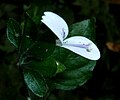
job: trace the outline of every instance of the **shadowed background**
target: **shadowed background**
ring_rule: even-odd
[[[76,22],[81,21],[88,18],[95,17],[96,19],[96,40],[98,47],[99,48],[101,52],[101,56],[100,60],[97,61],[97,64],[94,70],[92,78],[85,84],[82,86],[76,89],[71,91],[67,91],[55,90],[52,93],[49,97],[48,100],[67,100],[65,99],[72,100],[118,100],[120,99],[119,95],[120,91],[120,53],[120,18],[120,0],[66,0],[56,0],[52,1],[48,0],[44,1],[40,0],[1,0],[0,3],[0,100],[26,100],[24,96],[25,96],[26,91],[25,93],[23,85],[18,69],[17,64],[17,57],[16,52],[14,48],[9,42],[7,39],[6,34],[6,25],[9,18],[13,18],[17,20],[19,23],[23,18],[23,14],[25,9],[31,5],[32,3],[36,5],[37,4],[44,10],[49,9],[52,11],[59,12],[69,25],[70,25]],[[35,99],[38,100],[38,98]]]

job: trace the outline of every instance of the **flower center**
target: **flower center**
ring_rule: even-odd
[[[65,34],[64,28],[63,27],[62,30],[62,34],[64,40]]]
[[[62,44],[60,40],[58,38],[56,41],[56,46],[62,46]]]

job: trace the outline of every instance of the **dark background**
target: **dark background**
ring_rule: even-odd
[[[120,0],[66,0],[43,0],[45,1],[39,0],[0,0],[0,100],[26,100],[25,95],[24,87],[23,86],[17,65],[17,57],[16,52],[14,48],[9,42],[7,39],[6,34],[6,28],[7,22],[9,18],[13,18],[20,22],[22,20],[25,7],[29,7],[32,4],[39,5],[42,9],[46,10],[45,9],[57,12],[58,13],[63,16],[63,17],[67,22],[70,25],[76,22],[81,21],[88,18],[95,17],[96,19],[96,41],[101,53],[101,57],[97,62],[97,64],[93,72],[93,76],[92,77],[87,83],[80,87],[74,90],[69,91],[55,90],[52,92],[48,99],[49,100],[67,100],[65,99],[72,100],[120,100],[120,67]]]

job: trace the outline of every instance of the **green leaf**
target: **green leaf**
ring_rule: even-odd
[[[66,68],[66,70],[72,70],[83,66],[89,63],[90,60],[87,59],[72,52],[66,49],[60,47],[56,47],[56,48],[53,54],[52,55],[56,60],[63,64]]]
[[[26,67],[24,68],[29,68],[29,69],[37,71],[42,75],[45,77],[51,77],[55,75],[57,70],[57,66],[56,61],[51,57],[47,57],[49,58],[42,60],[44,61],[37,61],[33,60],[28,63],[27,62],[24,66]]]
[[[21,33],[21,29],[19,24],[18,23],[18,22],[13,19],[9,19],[7,25],[7,36],[10,42],[17,48],[18,48],[20,40]]]
[[[54,34],[51,34],[50,31],[46,31],[42,34],[40,34],[39,39],[40,40],[36,41],[29,51],[30,54],[37,58],[39,58],[43,59],[49,57],[54,51],[56,45],[55,42],[55,38]]]
[[[44,59],[48,57],[53,53],[55,46],[55,44],[44,42],[40,41],[42,42],[35,42],[35,44],[30,48],[29,53],[29,54],[35,56],[33,57]]]
[[[30,49],[34,44],[33,40],[28,36],[24,36],[26,37],[22,37],[22,41],[20,45],[19,53],[18,53],[21,57],[25,58],[23,57],[32,56],[28,54],[28,53]]]
[[[64,63],[66,67],[67,65],[67,70],[73,70],[79,68],[88,64],[89,64],[90,60],[87,59],[83,57],[78,55],[71,52],[71,54],[70,52],[68,56],[66,56],[66,59]]]
[[[64,64],[65,61],[67,56],[70,54],[68,53],[72,53],[70,51],[65,49],[61,47],[56,47],[52,55],[52,57],[53,57],[59,62]]]
[[[46,95],[47,90],[48,92],[48,87],[45,80],[44,79],[40,73],[34,71],[28,70],[24,70],[24,79],[26,83],[26,84],[31,91],[36,95],[40,97],[44,97],[42,96]]]
[[[94,42],[95,40],[95,18],[91,18],[93,19],[89,19],[73,24],[70,28],[70,32],[69,37],[74,36],[84,36],[88,38]]]
[[[56,81],[55,79],[54,84],[57,89],[70,90],[82,85],[85,83],[86,83],[86,81],[90,79],[92,75],[92,72],[96,63],[95,61],[89,61],[89,63],[84,66],[80,68],[68,71],[66,71],[57,75],[56,77]]]
[[[96,64],[96,61],[92,61],[78,55],[67,50],[63,48],[58,47],[57,49],[56,47],[56,49],[52,56],[64,66],[65,66],[66,69],[61,72],[63,73],[58,73],[54,79],[55,81],[53,83],[56,87],[58,89],[68,90],[73,89],[77,87],[82,85],[90,79],[92,75],[92,72]]]

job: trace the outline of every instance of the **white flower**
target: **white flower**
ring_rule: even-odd
[[[48,27],[49,27],[52,32],[57,36],[59,40],[56,41],[56,45],[67,49],[73,52],[86,58],[92,60],[98,60],[100,57],[100,53],[98,48],[97,47],[92,41],[85,37],[81,36],[74,36],[66,39],[66,38],[68,34],[68,26],[66,22],[61,17],[56,14],[52,12],[44,12],[44,16],[43,14],[42,19],[41,21]]]

